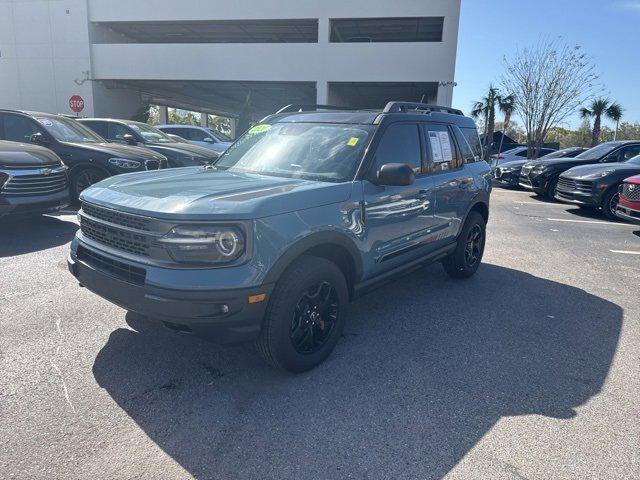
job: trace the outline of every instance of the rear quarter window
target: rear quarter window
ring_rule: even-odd
[[[457,141],[462,152],[465,163],[471,163],[481,161],[483,157],[483,150],[476,128],[469,128],[455,127],[453,128]]]

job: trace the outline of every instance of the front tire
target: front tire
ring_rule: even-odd
[[[549,200],[556,201],[555,196],[557,185],[558,185],[559,177],[554,178],[556,179],[551,180],[547,188],[546,195],[546,196]]]
[[[108,177],[108,174],[98,168],[88,167],[73,173],[70,180],[70,191],[73,202],[77,202],[82,191],[92,185]]]
[[[615,212],[619,201],[619,194],[618,187],[616,186],[609,189],[609,191],[605,195],[601,206],[602,210],[606,217],[610,220],[619,220]]]
[[[459,236],[457,246],[454,252],[444,259],[442,264],[447,274],[454,278],[467,278],[475,274],[481,262],[484,250],[486,237],[486,227],[484,219],[480,213],[472,211],[468,216],[463,228]]]
[[[302,256],[297,260],[283,273],[272,294],[257,344],[257,349],[266,362],[273,366],[285,369],[292,372],[303,372],[313,368],[325,360],[333,350],[341,335],[345,322],[345,313],[348,303],[348,290],[346,280],[340,269],[334,263],[322,258],[310,256]]]

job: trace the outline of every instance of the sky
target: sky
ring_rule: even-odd
[[[457,85],[454,89],[453,105],[468,113],[473,102],[484,97],[491,81],[498,84],[503,71],[503,57],[512,55],[517,49],[533,45],[542,40],[563,37],[563,41],[571,45],[578,44],[592,58],[604,89],[605,96],[620,103],[625,111],[622,121],[640,122],[640,0],[462,0],[456,74]],[[576,114],[567,121],[564,127],[575,128],[581,123],[580,117]]]

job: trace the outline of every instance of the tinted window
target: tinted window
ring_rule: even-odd
[[[461,151],[464,163],[472,163],[476,161],[476,158],[474,152],[461,131],[459,127],[453,127],[454,135],[455,133],[456,140]]]
[[[481,161],[483,157],[483,152],[481,142],[476,129],[474,128],[460,128],[460,129],[467,143],[473,152],[476,161]]]
[[[90,128],[94,131],[100,135],[105,138],[108,138],[108,132],[107,125],[105,122],[89,121],[83,121],[82,123],[86,126]]]
[[[376,151],[376,171],[383,165],[389,163],[405,163],[411,166],[417,174],[421,173],[422,167],[421,151],[418,126],[415,124],[391,124],[385,131]]]
[[[516,153],[515,155],[519,157],[526,158],[527,158],[528,152],[528,151],[526,148]]]
[[[457,154],[456,147],[449,129],[446,125],[439,125],[431,124],[423,127],[425,127],[425,134],[427,147],[429,152],[430,166],[430,170],[434,172],[445,171],[458,168],[463,164]]]
[[[30,139],[33,134],[40,132],[40,130],[35,122],[29,118],[24,116],[7,114],[3,116],[4,118],[4,135],[3,139],[6,140],[26,143],[30,142]]]
[[[109,122],[108,125],[108,138],[115,141],[124,142],[124,135],[134,135],[126,126],[116,123]]]
[[[640,145],[631,145],[633,146],[626,147],[622,149],[620,156],[619,161],[623,162],[635,157],[640,154]]]
[[[188,133],[188,139],[194,141],[201,141],[199,142],[205,141],[205,138],[210,138],[210,135],[204,131],[196,128],[188,128],[190,129],[185,129]]]

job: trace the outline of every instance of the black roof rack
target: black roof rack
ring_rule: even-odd
[[[419,103],[417,102],[407,102],[391,101],[384,107],[383,113],[405,113],[413,111],[414,112],[422,112],[426,113],[437,112],[447,113],[457,115],[464,115],[464,113],[460,110],[449,107],[437,105]]]
[[[305,104],[292,104],[284,107],[277,111],[276,114],[298,112],[325,110],[352,111],[361,111],[364,109],[353,107],[337,106],[327,105]]]

